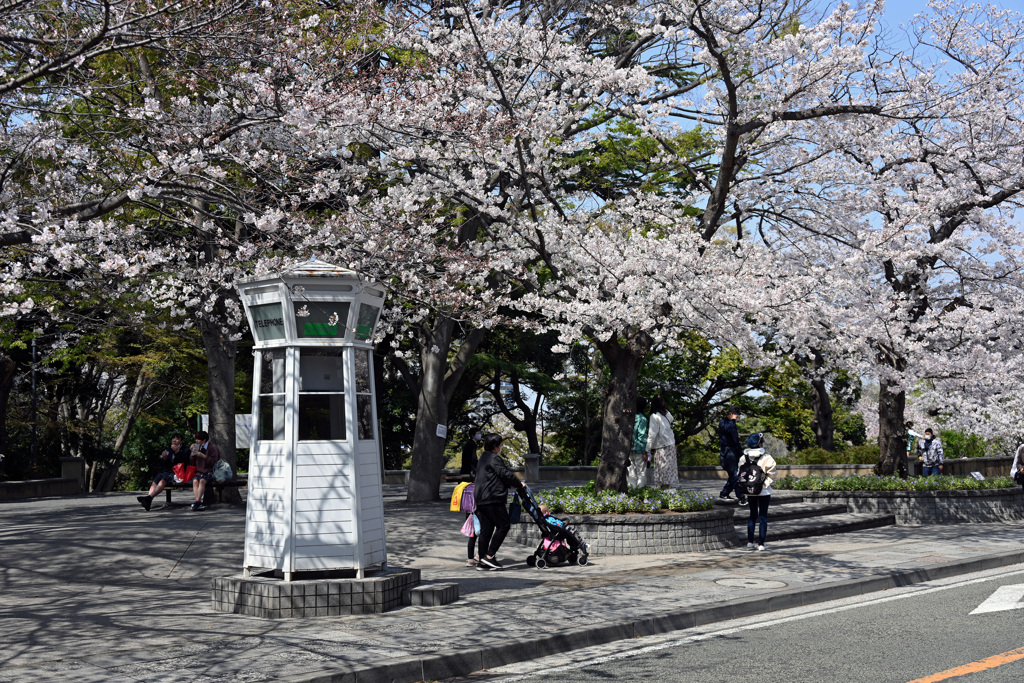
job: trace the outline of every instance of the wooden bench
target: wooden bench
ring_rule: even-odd
[[[223,489],[228,488],[247,487],[247,477],[237,477],[221,482],[212,481],[208,482],[204,494],[203,505],[210,505],[215,502],[220,503],[223,497]],[[164,489],[166,504],[168,505],[172,504],[172,490],[186,490],[192,492],[193,486],[191,482],[167,484]],[[215,500],[210,499],[212,494]]]

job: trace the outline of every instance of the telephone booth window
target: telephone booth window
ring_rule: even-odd
[[[344,338],[347,329],[350,303],[343,302],[293,301],[297,337],[301,339],[337,339]]]
[[[355,335],[356,339],[363,340],[369,339],[373,334],[380,308],[362,303],[364,304],[360,304],[356,327]]]
[[[344,380],[344,349],[302,349],[299,359],[298,431],[298,441],[341,441],[346,439],[346,426]]]
[[[358,428],[358,439],[363,440],[374,440],[373,407],[372,385],[370,376],[371,362],[370,351],[365,349],[356,349],[355,356],[356,401]]]
[[[285,434],[285,350],[278,349],[259,351],[261,365],[259,399],[259,410],[257,432],[259,440],[270,441],[284,441]]]

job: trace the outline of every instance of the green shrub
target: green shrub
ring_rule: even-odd
[[[705,438],[698,436],[691,436],[677,443],[677,451],[678,461],[681,466],[719,466],[719,449],[717,444],[713,445]]]
[[[799,450],[794,453],[791,461],[803,465],[825,465],[848,464],[846,453],[843,451],[830,451],[817,447],[812,447]]]
[[[874,464],[879,461],[880,453],[880,448],[877,444],[865,444],[847,447],[844,452],[849,464]]]
[[[878,445],[862,445],[858,446],[846,446],[841,449],[832,452],[816,447],[803,449],[794,453],[791,461],[797,464],[812,465],[872,464],[878,462],[879,450]]]
[[[587,485],[575,487],[562,487],[549,491],[536,492],[537,503],[547,505],[551,513],[589,514],[657,513],[663,510],[670,510],[678,512],[688,512],[712,509],[715,498],[707,493],[646,487],[629,489],[626,493],[607,491],[597,492],[595,483],[590,481]]]
[[[804,477],[789,476],[778,479],[773,483],[773,487],[782,490],[827,491],[917,491],[940,490],[972,490],[1015,487],[1015,483],[1008,477],[995,477],[980,481],[970,477],[938,476],[909,478],[905,480],[895,476],[881,477],[872,475],[824,476],[815,474]]]
[[[944,458],[969,458],[984,457],[989,454],[986,442],[982,437],[975,434],[966,434],[962,432],[950,430],[942,430],[939,434],[944,450]]]

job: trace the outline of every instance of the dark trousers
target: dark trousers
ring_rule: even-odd
[[[477,505],[476,513],[479,519],[481,528],[478,540],[478,551],[481,557],[494,557],[502,544],[511,526],[507,509],[504,503],[488,503]]]
[[[723,468],[728,474],[728,479],[720,495],[723,498],[727,498],[732,491],[736,490],[736,486],[738,481],[738,469],[739,455],[726,455],[723,461]],[[737,490],[737,496],[740,500],[744,499],[745,494]]]
[[[749,505],[748,536],[748,543],[753,543],[754,539],[755,525],[759,525],[758,542],[759,545],[764,545],[766,536],[767,524],[767,515],[770,503],[771,495],[765,495],[753,496],[748,496]]]

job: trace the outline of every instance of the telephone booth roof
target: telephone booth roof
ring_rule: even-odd
[[[340,344],[370,346],[385,294],[383,287],[358,273],[314,258],[294,263],[279,272],[240,279],[236,285],[258,348],[294,345],[328,346]]]

